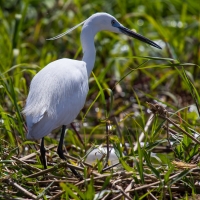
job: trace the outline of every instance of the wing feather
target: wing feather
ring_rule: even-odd
[[[66,125],[72,122],[76,117],[82,108],[85,102],[86,97],[88,92],[88,80],[86,67],[85,63],[81,61],[77,61],[69,59],[61,59],[51,63],[41,70],[33,79],[31,83],[30,90],[27,100],[25,108],[22,113],[26,116],[26,120],[28,128],[28,133],[27,135],[28,139],[39,139],[50,133],[54,129],[62,125]]]

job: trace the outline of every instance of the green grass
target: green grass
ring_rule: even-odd
[[[199,161],[199,144],[200,122],[199,118],[200,90],[200,25],[200,15],[199,2],[195,0],[186,1],[176,0],[157,1],[153,0],[115,1],[80,1],[61,1],[47,0],[43,1],[33,0],[8,1],[2,0],[0,4],[0,144],[0,198],[6,199],[21,198],[37,198],[50,199],[61,191],[62,199],[102,199],[106,194],[108,200],[117,196],[119,200],[129,194],[131,199],[172,199],[176,197],[180,199],[197,199],[200,189],[198,185]],[[163,49],[159,50],[128,37],[107,32],[98,33],[95,38],[97,53],[94,71],[89,80],[90,90],[84,107],[75,121],[84,142],[83,145],[72,129],[68,131],[65,141],[69,154],[73,156],[72,164],[82,163],[82,159],[86,154],[86,150],[98,144],[112,145],[115,149],[122,167],[118,173],[125,172],[120,175],[112,168],[104,172],[104,162],[99,160],[95,166],[81,165],[80,171],[86,181],[79,181],[66,171],[66,165],[59,160],[52,145],[57,145],[60,132],[56,130],[51,136],[45,139],[46,146],[50,148],[48,156],[50,173],[44,171],[36,177],[30,177],[43,169],[37,151],[39,147],[39,141],[27,141],[25,120],[21,113],[27,97],[31,80],[38,71],[50,62],[63,57],[81,60],[82,56],[80,37],[81,27],[61,39],[50,41],[45,40],[61,33],[83,21],[94,13],[103,11],[112,14],[125,26],[138,32],[159,44]],[[147,102],[152,103],[156,100],[166,106],[167,115],[163,115],[162,108],[152,110],[154,117],[151,124],[147,126],[150,114]],[[137,140],[144,131],[143,147]],[[168,148],[167,132],[172,146]],[[191,104],[197,107],[191,111]],[[196,136],[196,140],[188,136]],[[134,150],[136,143],[139,147]],[[108,129],[109,123],[112,128]],[[33,155],[29,158],[24,156]]]

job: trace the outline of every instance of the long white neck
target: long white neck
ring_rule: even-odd
[[[94,67],[95,60],[96,54],[96,50],[94,44],[94,38],[97,32],[97,30],[93,29],[87,25],[82,28],[81,36],[81,40],[83,52],[83,56],[82,61],[84,61],[86,64],[88,76],[88,79]]]

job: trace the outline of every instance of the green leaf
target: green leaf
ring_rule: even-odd
[[[187,169],[183,171],[178,175],[171,181],[170,186],[171,186],[177,182],[185,177],[186,177],[187,174],[191,172],[189,171],[191,170]]]
[[[160,176],[160,172],[154,167],[153,166],[150,159],[150,157],[145,151],[143,152],[144,158],[145,160],[147,165],[155,176],[159,179],[162,178]]]
[[[129,166],[123,159],[124,158],[120,157],[119,160],[122,165],[125,169],[126,171],[130,172],[134,172],[134,169]]]
[[[102,97],[102,101],[105,106],[106,103],[105,96],[103,90],[103,89],[100,84],[98,80],[98,79],[92,71],[92,74],[97,84],[100,91],[101,97]]]
[[[92,177],[89,184],[87,185],[87,189],[85,193],[84,194],[86,200],[90,199],[94,199],[95,193],[94,184],[93,177]]]

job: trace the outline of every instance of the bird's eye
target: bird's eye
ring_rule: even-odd
[[[115,20],[112,20],[111,23],[113,26],[115,24]]]

